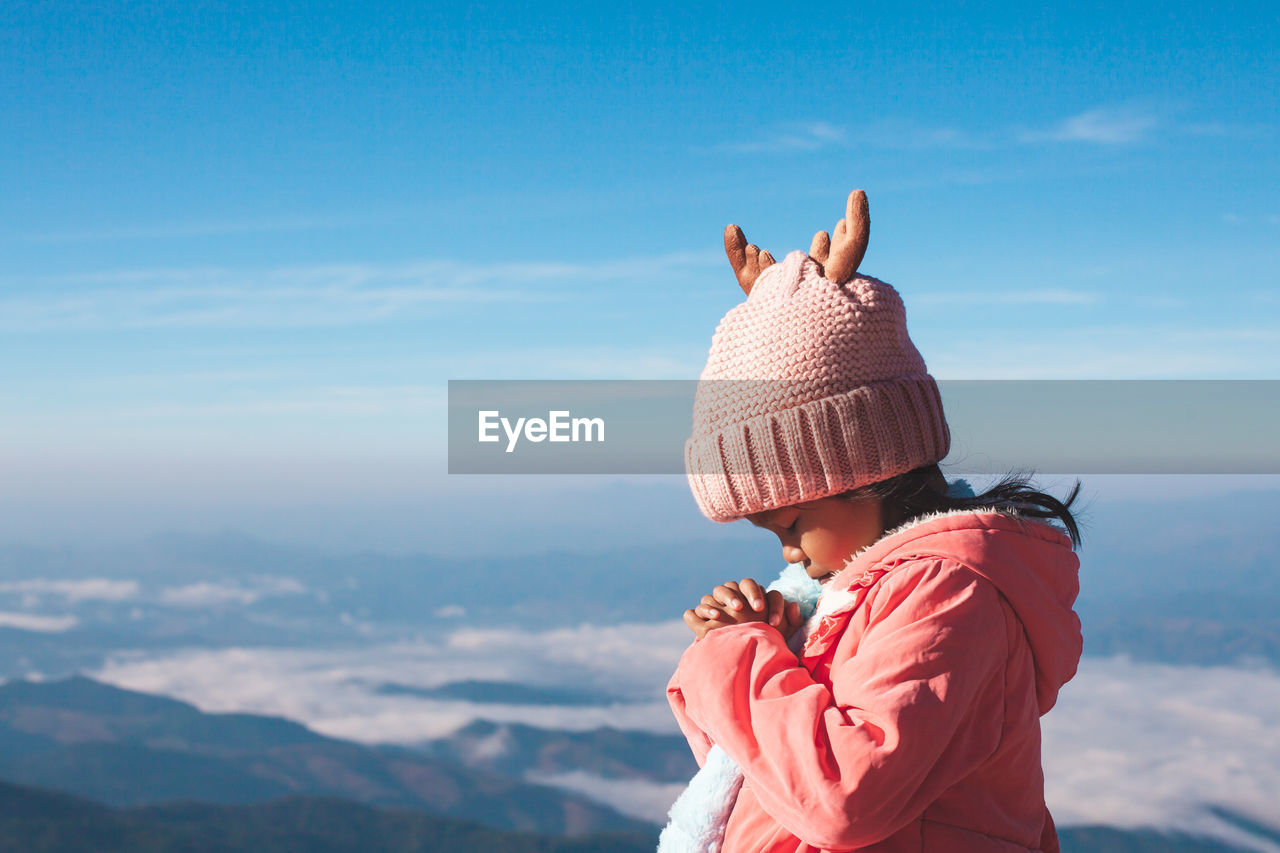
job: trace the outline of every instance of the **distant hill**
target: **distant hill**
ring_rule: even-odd
[[[384,810],[348,801],[325,798],[292,798],[241,806],[187,803],[116,810],[84,799],[0,782],[0,853],[258,853],[490,853],[653,853],[658,830],[601,834],[572,838],[499,831],[476,823],[438,818],[411,811]],[[1241,849],[1194,838],[1099,828],[1074,828],[1061,831],[1062,853],[1245,853]]]
[[[1243,853],[1254,848],[1241,848],[1227,845],[1219,841],[1176,834],[1170,835],[1151,830],[1129,831],[1105,827],[1073,827],[1059,829],[1061,853]]]
[[[286,720],[250,714],[208,714],[180,701],[115,688],[80,676],[56,682],[17,681],[0,686],[0,779],[71,793],[120,807],[186,800],[231,804],[260,802],[284,796],[333,796],[376,806],[416,809],[439,816],[479,821],[495,828],[578,835],[609,829],[648,831],[653,827],[579,795],[529,783],[404,748],[374,748],[326,737]]]
[[[578,770],[613,779],[644,779],[657,782],[687,782],[699,768],[685,739],[682,735],[663,735],[607,728],[578,732],[544,729],[526,725],[476,720],[446,737],[427,742],[420,747],[427,754],[510,776],[523,777],[527,774],[555,774]]]
[[[476,823],[445,819],[411,811],[378,809],[354,802],[325,798],[291,798],[243,806],[187,803],[116,810],[73,796],[0,783],[0,853],[234,853],[299,853],[474,853],[481,850],[508,853],[653,853],[658,830],[607,833],[571,838],[496,830]]]
[[[584,691],[565,688],[535,686],[510,682],[471,680],[463,680],[430,687],[421,687],[390,682],[379,685],[374,692],[384,695],[403,695],[434,699],[451,699],[479,703],[524,705],[573,706],[604,706],[624,700],[601,694],[597,691]]]

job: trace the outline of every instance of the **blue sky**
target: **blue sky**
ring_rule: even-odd
[[[447,489],[480,494],[532,485],[444,478],[444,393],[449,378],[697,378],[717,320],[741,298],[719,247],[730,220],[780,257],[836,222],[851,187],[868,190],[874,227],[863,270],[895,284],[905,297],[912,336],[939,378],[1278,378],[1280,363],[1280,121],[1276,95],[1280,34],[1274,5],[1077,4],[1053,10],[1004,5],[809,4],[803,17],[781,6],[462,5],[375,3],[239,4],[9,3],[0,17],[0,439],[0,538],[72,536],[76,530],[251,523],[292,511],[298,532],[349,515],[436,535],[420,512]]]

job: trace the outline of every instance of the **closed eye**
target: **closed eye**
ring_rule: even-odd
[[[776,528],[783,534],[795,533],[799,519],[797,515],[788,526]],[[749,518],[749,522],[753,525],[760,528],[768,530],[776,529],[764,519],[760,520]]]

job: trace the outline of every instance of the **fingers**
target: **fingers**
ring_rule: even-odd
[[[827,232],[824,230],[816,233],[814,237],[808,255],[820,264],[825,265],[829,254],[831,243],[831,239]]]
[[[766,607],[765,598],[765,591],[754,579],[748,578],[744,578],[739,585],[739,589],[755,612],[764,612]]]
[[[747,598],[738,590],[736,582],[730,582],[713,588],[712,596],[720,605],[724,605],[727,610],[741,612],[747,608]]]
[[[760,264],[759,268],[761,272],[777,262],[768,250],[761,250],[759,256],[760,260]]]
[[[789,641],[792,637],[801,627],[804,621],[801,616],[800,607],[797,602],[787,602],[783,612],[783,616],[777,628],[785,639]]]
[[[719,602],[710,595],[704,595],[695,613],[705,619],[716,620],[723,620],[727,618],[725,613],[719,608]]]
[[[704,637],[709,631],[731,624],[715,620],[705,620],[699,617],[693,609],[684,610],[683,619],[686,625],[700,638]]]
[[[692,609],[687,609],[682,616],[685,623],[694,633],[700,637],[705,633],[705,622],[697,616]]]
[[[702,630],[708,626],[713,628],[748,622],[768,622],[776,627],[781,623],[784,600],[780,594],[767,592],[755,579],[745,578],[740,582],[730,581],[715,587],[710,594],[704,595],[696,607],[685,612],[685,622],[696,631]]]
[[[776,590],[766,592],[767,609],[768,613],[767,618],[768,624],[777,627],[782,627],[786,607],[788,603],[781,593]]]

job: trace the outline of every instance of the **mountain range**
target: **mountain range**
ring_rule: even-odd
[[[0,778],[15,783],[67,792],[113,806],[136,806],[186,800],[223,804],[259,803],[286,796],[338,797],[373,806],[415,809],[435,816],[478,821],[495,828],[572,835],[621,830],[644,831],[651,826],[582,796],[444,760],[406,748],[367,746],[322,736],[301,725],[283,719],[247,714],[207,714],[178,700],[123,690],[79,676],[52,682],[15,681],[0,686]]]
[[[586,770],[604,777],[684,781],[695,765],[682,738],[606,729],[587,732],[560,732],[480,720],[417,750],[372,748],[328,738],[287,720],[250,714],[208,714],[177,700],[107,686],[82,676],[54,682],[15,681],[0,686],[0,780],[0,852],[46,853],[183,851],[198,853],[313,851],[320,853],[460,853],[481,850],[530,853],[636,853],[653,850],[659,828],[566,793],[521,782],[526,774]],[[1242,853],[1240,849],[1210,839],[1101,827],[1061,827],[1063,853]],[[1263,838],[1280,842],[1275,832],[1224,812],[1220,816]]]
[[[287,798],[259,804],[236,806],[196,803],[114,809],[77,797],[0,782],[0,853],[225,853],[431,853],[476,853],[481,850],[508,853],[651,853],[656,846],[657,832],[619,832],[571,838],[496,830],[474,823],[436,818],[416,812],[380,809],[344,800],[313,798]],[[1245,853],[1242,849],[1188,836],[1092,827],[1061,831],[1062,853]]]
[[[289,797],[268,802],[237,806],[192,802],[118,809],[69,795],[0,782],[0,853],[245,853],[473,853],[481,850],[508,853],[651,853],[657,834],[637,831],[595,834],[578,838],[499,830],[472,822],[445,819],[414,811],[381,809],[341,799]]]

